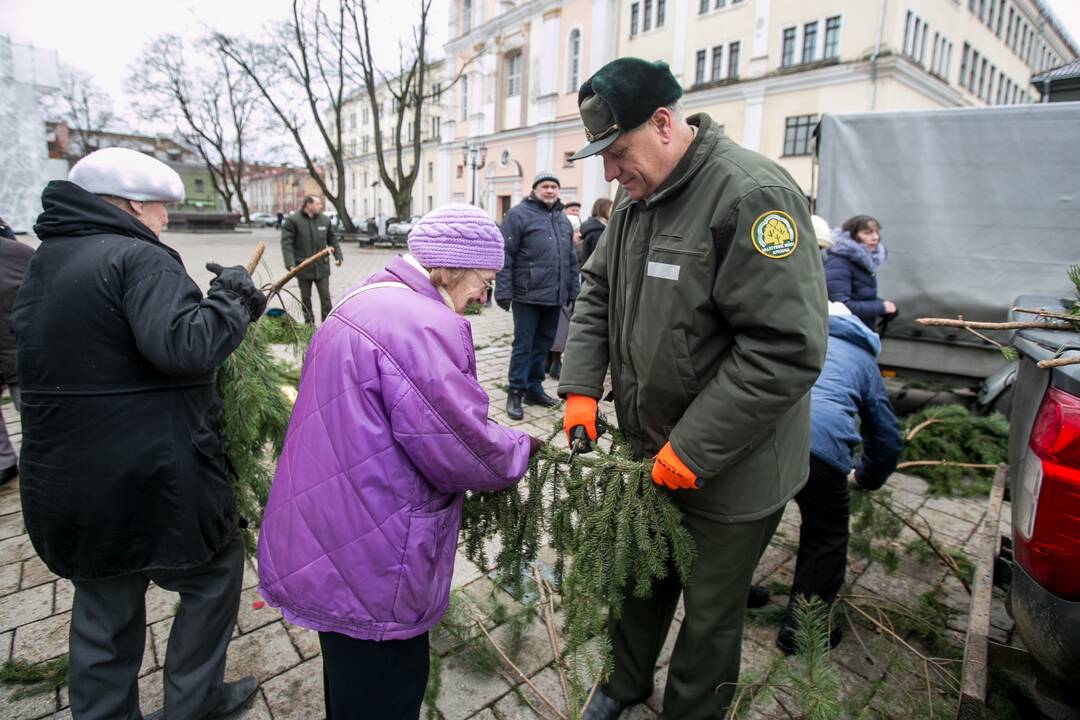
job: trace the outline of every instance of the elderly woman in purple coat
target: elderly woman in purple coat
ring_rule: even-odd
[[[488,418],[488,397],[478,382],[470,324],[461,314],[468,303],[483,303],[503,260],[503,240],[497,226],[479,208],[451,204],[426,215],[410,232],[407,255],[395,259],[340,300],[309,345],[294,409],[262,522],[258,547],[259,593],[291,623],[320,632],[327,718],[418,718],[428,672],[428,632],[447,608],[464,490],[495,491],[515,484],[523,475],[540,442],[522,432],[503,427]]]

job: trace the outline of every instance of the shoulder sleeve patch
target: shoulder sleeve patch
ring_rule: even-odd
[[[750,235],[753,246],[761,254],[770,259],[782,259],[793,253],[797,245],[798,239],[798,231],[795,221],[785,212],[778,210],[771,210],[761,214],[753,223],[750,230]]]

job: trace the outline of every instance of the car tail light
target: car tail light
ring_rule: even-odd
[[[1028,449],[1020,465],[1017,497],[1012,498],[1016,506],[1015,548],[1014,553],[1016,560],[1038,584],[1052,593],[1069,600],[1080,599],[1080,399],[1052,386],[1046,393],[1032,428]]]

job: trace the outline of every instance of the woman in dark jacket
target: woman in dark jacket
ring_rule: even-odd
[[[593,204],[590,218],[581,225],[581,240],[578,246],[579,267],[583,266],[586,261],[595,249],[601,235],[609,219],[613,203],[609,198],[599,198]]]
[[[824,263],[829,301],[842,303],[870,329],[877,330],[877,322],[881,317],[897,313],[896,305],[891,301],[878,298],[876,273],[888,256],[885,247],[880,241],[880,223],[872,216],[858,214],[833,231],[833,245],[829,250]]]

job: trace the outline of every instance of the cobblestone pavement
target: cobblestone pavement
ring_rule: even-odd
[[[255,606],[257,574],[249,562],[236,628],[229,650],[227,680],[251,673],[262,683],[256,697],[239,719],[311,719],[323,717],[321,662],[317,634],[285,623],[275,609]],[[53,576],[36,555],[22,524],[17,481],[0,489],[0,663],[12,657],[35,662],[66,654],[72,595],[71,583]],[[835,651],[843,696],[857,695],[881,717],[918,718],[917,709],[929,691],[922,674],[883,648],[883,640],[865,629],[849,632]],[[521,700],[523,685],[514,686],[502,676],[478,674],[452,653],[435,643],[442,654],[441,687],[432,716],[448,720],[513,720],[539,717]],[[505,416],[503,391],[512,329],[509,315],[494,306],[472,320],[480,380],[491,396],[491,417],[537,435],[547,436],[560,413],[526,406],[524,421],[512,422]],[[936,564],[923,564],[905,556],[892,574],[878,564],[852,558],[848,574],[849,592],[908,602],[938,583],[945,587],[945,602],[966,613],[967,593]],[[929,498],[923,480],[897,473],[889,482],[896,504],[929,520],[935,536],[956,548],[965,549],[981,522],[985,500]],[[214,235],[165,234],[165,241],[179,250],[195,279],[205,288],[211,275],[202,268],[209,259],[226,265],[245,263],[257,239],[268,244],[260,281],[276,278],[284,272],[276,231],[258,230],[250,234]],[[179,596],[152,586],[146,598],[148,630],[145,654],[139,681],[142,710],[146,713],[161,707],[164,648]],[[798,511],[791,502],[775,538],[758,567],[758,581],[789,585],[798,535]],[[16,720],[69,717],[66,688],[15,701],[12,687],[0,685],[0,717]],[[537,624],[526,633],[523,667],[538,687],[559,698],[550,648],[542,625]],[[345,248],[345,265],[334,269],[331,286],[334,297],[387,262],[395,250]],[[773,648],[776,626],[748,624],[743,643],[743,679],[759,676],[779,653]],[[452,585],[480,603],[498,590],[488,572],[469,563],[459,551]],[[678,625],[676,621],[657,664],[656,691],[646,704],[625,715],[632,720],[655,718],[660,709],[670,655]],[[993,639],[1009,641],[1012,627],[998,595],[993,612]],[[748,718],[785,717],[774,700],[766,697],[750,702]],[[3,417],[17,445],[20,423],[9,401],[4,400]],[[958,635],[966,623],[961,615],[951,633]],[[914,535],[905,529],[898,541],[904,543]],[[779,607],[787,598],[776,594],[772,601]]]

